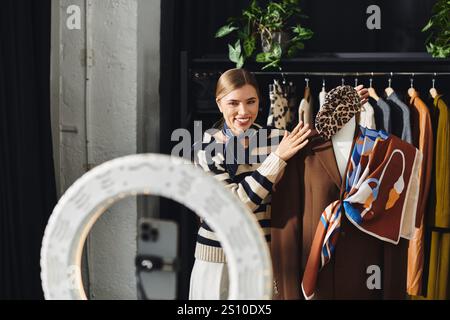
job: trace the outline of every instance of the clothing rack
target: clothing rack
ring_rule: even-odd
[[[428,75],[433,76],[450,75],[450,72],[284,72],[280,71],[274,72],[265,72],[257,71],[252,73],[256,75],[293,75],[316,76],[357,76],[355,77],[362,76],[399,76],[397,75],[406,76],[424,76]]]
[[[245,68],[253,73],[258,79],[259,84],[267,89],[274,79],[279,79],[283,84],[305,79],[307,87],[318,88],[322,85],[337,86],[342,82],[343,84],[364,83],[371,79],[374,86],[380,86],[382,81],[390,81],[393,85],[405,87],[423,85],[429,81],[429,87],[447,87],[450,82],[450,59],[440,59],[432,58],[428,53],[368,53],[316,53],[299,58],[283,60],[283,69],[261,70],[261,64],[248,61]],[[182,127],[189,126],[193,117],[202,118],[217,116],[217,110],[213,104],[210,111],[205,108],[201,110],[197,109],[192,95],[194,87],[190,83],[197,80],[206,84],[209,78],[212,82],[216,81],[224,71],[236,66],[225,56],[214,56],[195,58],[191,58],[185,50],[180,54],[180,98],[181,96],[179,121]],[[212,88],[211,96],[215,95]]]
[[[258,75],[263,75],[274,76],[278,75],[283,76],[295,75],[312,76],[357,76],[355,77],[362,76],[409,76],[413,77],[418,76],[449,76],[450,72],[295,72],[271,71],[273,72],[254,71],[253,74]],[[215,73],[211,72],[207,73],[197,72],[193,72],[194,77],[198,77],[201,75],[214,75]],[[220,75],[221,71],[216,74]]]

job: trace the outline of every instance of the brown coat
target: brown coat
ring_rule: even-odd
[[[422,166],[420,173],[420,192],[417,215],[416,226],[417,228],[413,238],[409,243],[408,256],[407,287],[408,294],[413,295],[422,295],[422,286],[424,262],[424,234],[425,230],[424,219],[426,215],[426,207],[431,183],[433,159],[433,148],[434,144],[433,139],[433,131],[429,109],[425,104],[418,96],[417,92],[413,90],[413,94],[410,100],[411,114],[411,118],[414,125],[412,126],[414,145],[423,153]]]
[[[303,271],[321,214],[328,205],[339,198],[342,188],[342,180],[337,166],[331,141],[324,141],[319,138],[312,140],[310,144],[289,161],[284,175],[273,194],[272,203],[272,235],[271,248],[273,264],[275,290],[274,299],[303,299],[300,285]],[[349,222],[347,218],[343,218],[339,240],[332,260],[320,271],[315,295],[315,299],[402,299],[406,297],[407,240],[401,239],[397,246],[380,240],[360,231]],[[367,268],[372,265],[380,266],[381,273],[381,289],[368,290],[367,281],[373,272],[368,273]]]

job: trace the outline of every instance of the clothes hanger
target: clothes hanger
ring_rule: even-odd
[[[282,89],[284,93],[287,93],[287,89],[288,89],[286,77],[284,73],[281,73],[282,79]]]
[[[394,92],[393,88],[391,86],[392,82],[392,78],[393,74],[391,71],[390,76],[390,77],[388,81],[388,86],[385,90],[386,95],[389,96]]]
[[[434,73],[434,76],[432,80],[432,87],[429,92],[430,92],[431,97],[434,99],[437,97],[438,93],[435,87],[435,79],[436,73]]]
[[[417,95],[417,92],[414,87],[414,73],[413,73],[411,78],[410,81],[411,84],[409,89],[408,90],[408,94],[411,98]]]
[[[295,87],[292,81],[289,81],[288,85],[287,83],[286,86],[288,95],[290,95],[294,93],[295,91]]]
[[[370,84],[368,89],[369,95],[372,98],[377,101],[379,100],[379,97],[376,92],[372,85],[373,85],[373,80],[371,77],[369,81]],[[372,75],[373,77],[373,73],[372,71]]]
[[[359,113],[358,114],[356,120],[357,118],[357,123],[360,123],[362,115],[361,112],[364,111],[365,111],[365,105],[362,105]],[[355,79],[355,88],[358,87],[358,81],[359,83],[358,76],[358,72],[357,75]]]
[[[309,79],[310,78],[305,78],[306,86],[305,85],[304,95],[304,99],[307,101],[309,101],[310,97],[311,93],[310,95]]]
[[[284,73],[282,71],[281,75],[282,79],[282,84],[285,85],[286,85],[286,78]]]
[[[325,78],[323,78],[322,81],[322,88],[320,93],[319,94],[319,106],[320,110],[321,110],[325,102],[325,99],[327,94],[326,89],[326,85]]]

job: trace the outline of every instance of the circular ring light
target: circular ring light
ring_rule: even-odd
[[[75,182],[63,195],[54,209],[45,231],[41,252],[41,277],[45,299],[87,299],[83,286],[81,275],[81,261],[83,246],[90,229],[107,208],[117,201],[126,197],[141,194],[161,196],[174,200],[186,206],[208,222],[211,227],[215,230],[227,257],[230,279],[229,299],[272,299],[272,270],[269,249],[256,219],[242,203],[218,181],[213,177],[184,159],[157,154],[140,154],[114,159],[91,170]]]

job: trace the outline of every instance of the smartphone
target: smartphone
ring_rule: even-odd
[[[138,293],[139,300],[175,300],[177,296],[177,277],[179,269],[178,254],[178,226],[175,222],[151,218],[143,218],[139,220],[138,227],[137,255],[135,262]]]

